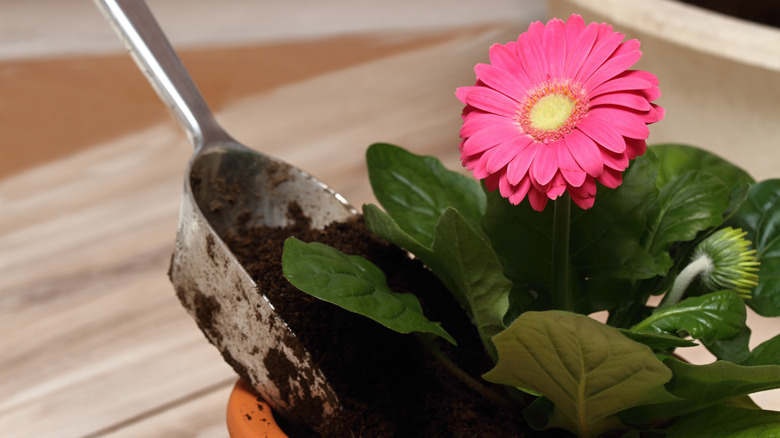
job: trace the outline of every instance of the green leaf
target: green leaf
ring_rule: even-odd
[[[455,340],[438,323],[430,321],[423,315],[420,303],[412,294],[402,294],[391,291],[386,283],[386,278],[380,269],[370,262],[359,256],[346,255],[331,247],[315,242],[307,244],[295,238],[288,238],[285,242],[282,260],[284,276],[297,288],[313,296],[369,318],[399,333],[422,332],[433,333],[455,344]]]
[[[768,365],[780,365],[780,335],[777,335],[772,338],[760,344],[751,351],[750,355],[743,365],[753,366]]]
[[[723,403],[724,406],[728,406],[737,408],[757,410],[761,410],[762,408],[754,402],[752,398],[748,395],[745,395],[729,400]]]
[[[489,237],[492,246],[504,266],[505,274],[519,289],[530,289],[538,291],[547,291],[550,287],[552,247],[552,208],[548,208],[541,212],[534,211],[526,201],[514,207],[508,200],[501,197],[498,191],[487,192],[487,209],[482,221],[482,228]]]
[[[724,214],[724,222],[730,220],[733,215],[738,211],[747,199],[751,185],[744,185],[733,189],[732,188],[729,205]]]
[[[745,325],[746,317],[746,310],[742,299],[732,291],[719,291],[698,297],[688,298],[673,306],[656,311],[650,316],[632,327],[630,331],[637,332],[662,333],[675,335],[688,334],[695,339],[701,339],[706,343],[711,343],[716,340],[731,339],[737,336]]]
[[[364,221],[371,232],[381,238],[412,253],[436,275],[464,309],[468,309],[468,304],[465,297],[460,294],[455,281],[446,270],[432,248],[424,246],[403,230],[391,216],[372,203],[363,206]]]
[[[659,175],[657,184],[660,188],[670,181],[689,171],[699,171],[707,173],[719,179],[731,190],[729,204],[725,213],[726,218],[736,211],[745,199],[748,189],[755,181],[746,171],[730,162],[708,151],[694,146],[678,144],[661,144],[652,146],[649,149],[655,152],[659,158]]]
[[[672,418],[719,404],[753,393],[780,387],[780,366],[745,366],[726,361],[718,361],[705,365],[693,365],[671,358],[663,361],[674,372],[674,377],[666,386],[667,391],[681,400],[636,407],[628,410],[620,415],[621,420],[634,424],[641,424],[661,419]]]
[[[652,254],[662,258],[669,258],[668,250],[670,245],[675,242],[682,242],[694,239],[698,232],[721,224],[723,220],[723,215],[729,204],[730,190],[720,179],[707,173],[694,171],[689,171],[667,182],[662,188],[658,199],[648,211],[648,229],[645,238],[645,244]]]
[[[617,421],[614,415],[627,408],[657,401],[663,392],[663,385],[673,375],[655,356],[649,348],[624,336],[617,330],[583,315],[559,311],[542,312],[527,312],[519,317],[505,331],[492,338],[499,352],[498,364],[483,377],[492,382],[532,389],[542,394],[554,403],[556,407],[551,418],[550,426],[563,427],[582,436],[595,436],[614,427]]]
[[[603,277],[621,279],[642,279],[665,273],[668,268],[656,266],[653,257],[641,244],[641,238],[645,230],[647,211],[652,202],[657,198],[658,192],[653,183],[657,176],[657,160],[653,153],[648,153],[633,161],[624,175],[623,183],[617,189],[611,190],[600,186],[593,208],[586,210],[574,209],[571,221],[571,245],[570,250],[573,268],[581,273],[582,277],[590,279]]]
[[[422,244],[409,234],[404,231],[392,217],[377,206],[373,204],[364,204],[363,209],[364,221],[371,232],[385,240],[410,252],[420,258],[429,258],[434,254],[431,248]]]
[[[479,230],[479,222],[485,210],[485,198],[478,181],[466,175],[446,169],[436,157],[415,155],[397,146],[386,144],[374,144],[369,147],[366,153],[369,178],[374,194],[384,208],[403,230],[424,246],[430,247],[433,241],[433,233],[436,222],[447,207],[451,206],[459,210],[471,225]]]
[[[523,410],[523,417],[526,422],[533,429],[537,431],[541,431],[550,427],[550,419],[556,406],[549,399],[543,396],[539,396],[524,409]]]
[[[616,291],[614,297],[606,297],[609,302],[626,298],[615,280],[645,278],[665,272],[665,267],[655,265],[649,253],[641,244],[640,239],[645,229],[646,210],[658,194],[654,184],[656,176],[656,160],[654,154],[650,153],[635,159],[624,174],[623,184],[613,191],[600,186],[594,207],[587,210],[572,209],[571,236],[572,277],[575,287],[586,287],[588,294]],[[526,202],[513,206],[496,192],[489,192],[487,196],[487,209],[481,226],[489,237],[492,245],[504,265],[506,274],[519,290],[530,290],[540,298],[534,309],[545,308],[545,299],[551,283],[552,207],[536,213]]]
[[[689,171],[702,171],[718,177],[726,185],[733,190],[741,186],[752,184],[754,180],[747,172],[730,162],[708,151],[693,146],[678,144],[659,144],[648,148],[655,152],[659,158],[659,171],[657,185],[662,187],[674,179]]]
[[[746,409],[727,406],[712,406],[714,407],[681,417],[669,431],[668,438],[739,438],[776,437],[780,436],[780,412]]]
[[[495,359],[495,351],[490,338],[504,329],[503,318],[509,307],[508,297],[512,284],[504,275],[502,266],[497,257],[486,241],[472,227],[455,208],[447,208],[436,225],[433,246],[434,252],[449,278],[453,279],[458,295],[464,299],[467,304],[467,309],[489,354]]]
[[[669,359],[664,362],[674,373],[675,378],[667,390],[676,396],[694,400],[710,400],[713,404],[747,394],[780,387],[780,366],[767,366],[751,367],[734,364],[726,361],[717,361],[713,363],[704,365],[694,365],[674,359]]]
[[[743,364],[750,356],[749,344],[751,333],[751,329],[745,325],[735,338],[715,341],[710,344],[705,344],[706,348],[717,358],[735,363],[739,363]]]
[[[762,316],[780,316],[780,179],[773,179],[760,182],[752,186],[748,194],[748,198],[730,220],[730,225],[736,228],[740,228],[747,232],[746,238],[753,242],[754,248],[758,250],[756,255],[761,264],[759,272],[759,283],[747,304]]]
[[[641,332],[635,332],[623,329],[619,329],[621,333],[630,339],[643,344],[654,350],[669,350],[680,347],[689,347],[698,346],[695,342],[673,335],[661,333]]]

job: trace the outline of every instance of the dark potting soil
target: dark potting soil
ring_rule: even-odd
[[[295,219],[293,224],[284,228],[253,227],[223,238],[242,264],[254,278],[330,380],[344,407],[343,414],[311,436],[388,438],[393,437],[479,437],[572,436],[562,431],[542,433],[532,431],[522,422],[521,405],[511,408],[494,405],[456,379],[420,345],[414,336],[396,333],[368,319],[307,295],[289,284],[282,274],[281,257],[284,240],[292,235],[306,242],[316,241],[330,245],[345,253],[362,255],[386,272],[389,287],[396,292],[411,292],[420,298],[426,317],[442,324],[458,341],[458,348],[439,340],[436,344],[465,371],[488,386],[479,376],[491,368],[477,335],[458,305],[435,277],[403,251],[374,237],[366,230],[361,217],[342,223],[335,223],[323,230],[313,230],[294,204],[289,213]],[[492,390],[504,394],[502,389],[494,386]]]

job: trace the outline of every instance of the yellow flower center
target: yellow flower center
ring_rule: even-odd
[[[589,106],[589,100],[578,84],[568,81],[548,81],[528,94],[518,110],[517,120],[524,132],[538,141],[546,143],[557,140],[568,134],[587,113]]]
[[[549,131],[556,130],[568,121],[575,106],[575,102],[564,94],[549,94],[540,98],[532,107],[529,116],[530,122],[533,127],[540,130]]]

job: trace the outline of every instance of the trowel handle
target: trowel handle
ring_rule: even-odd
[[[206,144],[221,140],[231,139],[218,124],[203,98],[159,25],[143,0],[94,0],[124,42],[135,61],[165,104],[171,109],[197,151]]]

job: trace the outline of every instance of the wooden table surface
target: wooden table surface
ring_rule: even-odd
[[[0,213],[0,435],[14,437],[225,437],[224,410],[235,376],[178,303],[166,273],[174,241],[183,173],[192,148],[126,53],[34,53],[30,56],[4,55],[0,46]],[[179,52],[223,126],[244,144],[285,160],[318,176],[356,205],[371,201],[362,154],[372,141],[397,143],[415,152],[438,155],[450,168],[459,168],[457,151],[461,104],[454,97],[454,88],[473,83],[473,64],[485,61],[489,44],[513,40],[538,10],[528,10],[527,20],[493,23],[479,20],[438,28],[360,30],[347,35],[322,35],[201,47],[194,44]]]

